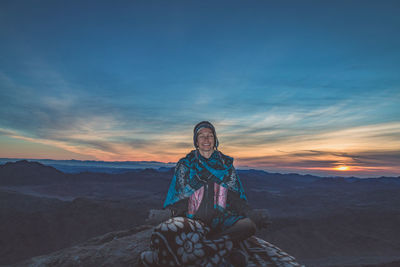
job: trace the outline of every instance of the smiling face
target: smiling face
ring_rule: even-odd
[[[197,137],[197,145],[199,149],[200,152],[208,152],[213,150],[214,148],[215,143],[214,142],[214,136],[212,130],[208,128],[203,128],[199,130]]]

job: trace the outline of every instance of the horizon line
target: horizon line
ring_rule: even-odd
[[[400,175],[396,176],[387,176],[383,175],[374,177],[366,177],[350,176],[346,176],[334,175],[336,176],[328,175],[322,176],[315,174],[310,173],[288,172],[283,172],[269,171],[265,169],[261,169],[253,166],[239,166],[235,169],[242,170],[252,170],[265,172],[271,174],[289,175],[291,174],[303,176],[313,176],[323,178],[349,178],[366,179],[373,178],[371,179],[388,178],[400,178]],[[168,163],[157,161],[109,161],[91,160],[61,159],[50,159],[28,158],[0,158],[0,161],[6,160],[14,160],[21,161],[25,160],[36,161],[42,160],[43,161],[71,161],[86,162],[121,163],[152,163],[167,164],[165,165],[172,164],[176,164],[176,162],[168,162]],[[147,168],[132,168],[135,169],[157,169],[153,167],[149,167]],[[4,165],[1,162],[0,165]],[[158,168],[163,167],[162,165]],[[113,167],[116,168],[118,167]]]

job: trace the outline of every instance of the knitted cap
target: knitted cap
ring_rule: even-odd
[[[214,136],[214,144],[215,148],[217,148],[219,144],[215,129],[213,125],[209,122],[207,121],[203,121],[199,123],[194,127],[194,133],[193,138],[194,146],[197,147],[196,142],[197,142],[197,138],[199,130],[203,128],[207,128],[211,129],[212,132]]]

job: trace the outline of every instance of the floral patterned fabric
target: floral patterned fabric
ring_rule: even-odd
[[[141,260],[144,266],[202,266],[209,267],[224,266],[226,262],[225,258],[232,249],[233,245],[232,241],[226,236],[216,239],[211,240],[206,238],[210,230],[206,225],[199,221],[184,217],[174,217],[162,223],[156,227],[152,235],[151,240],[151,251],[146,251],[141,254]]]
[[[150,250],[142,252],[140,259],[142,265],[150,267],[182,266],[187,267],[192,267],[196,266],[201,267],[233,267],[228,258],[229,253],[234,249],[240,249],[248,258],[248,267],[305,267],[298,263],[294,258],[274,245],[254,236],[242,241],[233,248],[233,243],[226,236],[218,239],[208,239],[207,236],[210,230],[206,225],[199,221],[184,217],[174,217],[162,223],[155,228],[151,238]]]

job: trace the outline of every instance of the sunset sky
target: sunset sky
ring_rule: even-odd
[[[0,5],[0,158],[63,159],[118,161],[150,161],[175,162],[193,149],[192,137],[193,127],[199,121],[208,120],[215,125],[222,152],[235,158],[235,166],[256,168],[272,172],[365,177],[400,176],[400,1],[129,1],[2,1]]]

